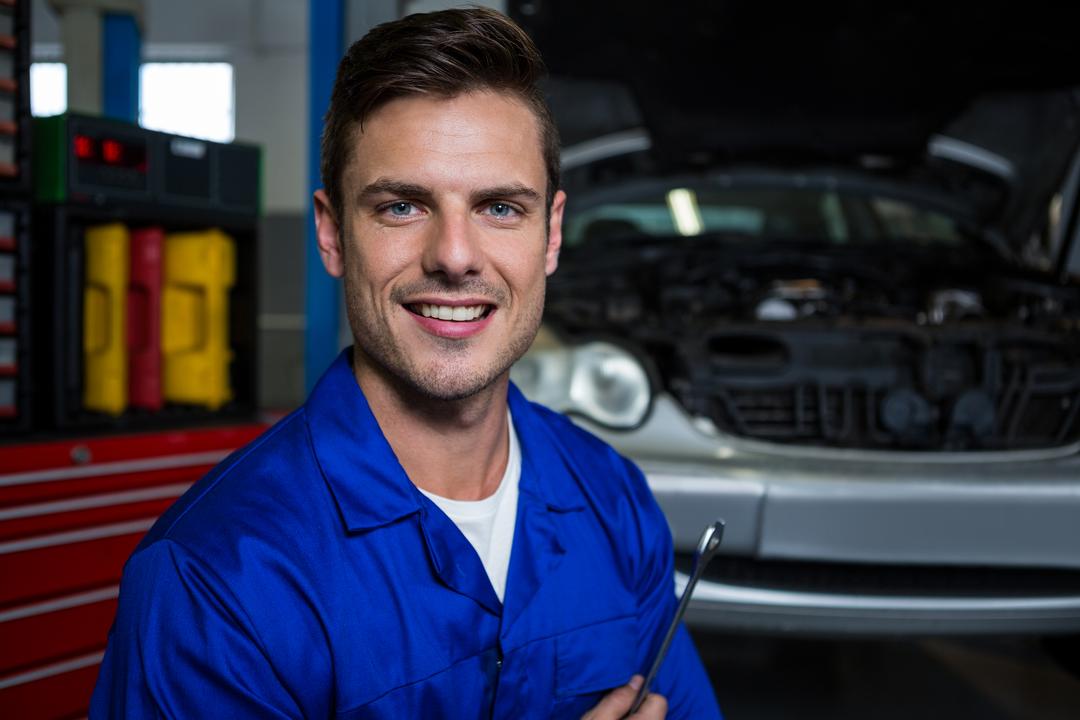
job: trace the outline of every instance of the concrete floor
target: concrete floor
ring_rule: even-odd
[[[1051,658],[1044,644],[1036,638],[994,638],[906,640],[834,640],[750,637],[692,630],[727,720],[790,718],[827,718],[831,720],[885,720],[918,718],[922,720],[1077,720],[1080,716],[1080,667],[1072,675]],[[1066,646],[1074,662],[1080,654],[1080,638]]]

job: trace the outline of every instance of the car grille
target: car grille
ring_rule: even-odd
[[[998,412],[991,432],[975,437],[961,429],[955,431],[895,434],[882,427],[879,418],[881,409],[888,396],[886,392],[869,392],[862,388],[840,387],[804,384],[791,387],[750,390],[717,385],[704,397],[698,397],[687,404],[704,409],[704,414],[725,431],[745,437],[778,442],[807,443],[845,447],[935,449],[1010,449],[1052,447],[1080,440],[1080,394],[1074,392],[1062,394],[1053,387],[1030,384],[998,395],[995,404]]]
[[[1056,597],[1080,594],[1080,570],[970,566],[893,565],[766,560],[721,556],[713,559],[705,570],[704,579],[731,585],[773,590],[828,594],[850,594],[901,597]],[[685,573],[693,572],[693,556],[686,553],[677,553],[676,568]]]
[[[777,441],[814,440],[841,442],[852,439],[855,433],[854,425],[861,415],[855,405],[866,395],[849,388],[833,388],[806,384],[787,388],[774,388],[759,390],[733,388],[720,385],[714,388],[711,417],[723,427],[742,435]]]
[[[950,450],[1001,450],[1052,447],[1080,441],[1080,361],[1063,348],[967,342],[914,344],[906,338],[881,334],[853,337],[840,332],[826,340],[821,332],[763,334],[758,336],[713,334],[689,351],[686,374],[670,373],[668,386],[691,414],[707,417],[722,431],[744,437],[782,443],[873,449]]]

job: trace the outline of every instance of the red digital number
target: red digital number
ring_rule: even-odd
[[[77,158],[83,160],[93,160],[96,154],[96,143],[94,139],[83,135],[76,135],[74,138],[74,151]]]
[[[123,157],[123,147],[120,142],[113,140],[104,140],[102,144],[102,152],[104,161],[109,164],[121,164]]]

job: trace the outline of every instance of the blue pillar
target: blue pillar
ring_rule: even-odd
[[[309,156],[308,161],[309,195],[321,187],[320,164],[320,141],[324,115],[328,106],[338,64],[343,53],[344,27],[344,0],[311,0],[309,24]],[[309,393],[322,373],[337,355],[340,299],[338,281],[326,273],[320,258],[315,237],[314,214],[310,215],[306,251],[306,283],[305,384]]]
[[[102,109],[105,116],[134,122],[138,122],[139,104],[139,86],[141,51],[141,39],[138,26],[132,14],[106,13],[102,15]]]

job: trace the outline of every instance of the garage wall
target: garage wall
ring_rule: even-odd
[[[257,143],[263,147],[263,185],[265,210],[260,233],[260,406],[269,409],[292,409],[304,400],[304,247],[309,209],[307,182],[307,74],[308,2],[298,0],[260,0],[252,3],[247,24],[249,41],[234,47],[232,55],[236,86],[236,138]]]

